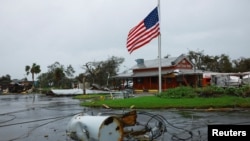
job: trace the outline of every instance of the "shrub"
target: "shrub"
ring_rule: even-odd
[[[161,93],[159,96],[163,98],[192,98],[197,96],[197,95],[194,90],[194,88],[190,87],[181,86],[179,87],[169,89],[166,91]]]
[[[210,86],[204,87],[202,88],[198,91],[196,92],[200,95],[198,96],[205,97],[215,97],[220,96],[224,94],[224,90],[223,88],[212,85]]]
[[[209,86],[200,88],[194,88],[186,86],[182,86],[174,88],[168,89],[167,91],[163,92],[157,96],[164,98],[191,98],[199,96],[202,97],[217,97],[225,95],[243,97],[250,97],[250,85],[245,85],[241,87],[228,87],[224,88],[212,85],[213,86]]]
[[[241,96],[244,97],[250,97],[250,85],[244,85],[241,87],[239,88],[243,91],[242,92]]]
[[[225,90],[225,94],[228,95],[234,96],[238,96],[242,95],[242,92],[240,88],[234,87],[226,87]]]

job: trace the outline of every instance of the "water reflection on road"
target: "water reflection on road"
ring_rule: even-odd
[[[0,141],[32,141],[36,140],[55,141],[72,141],[66,134],[66,127],[72,116],[78,113],[85,112],[93,114],[108,112],[115,113],[123,111],[124,110],[109,110],[101,108],[89,108],[80,106],[80,101],[72,98],[73,97],[53,97],[40,94],[36,94],[24,95],[19,94],[15,95],[0,95]],[[212,124],[250,124],[250,112],[248,109],[238,110],[221,111],[189,110],[166,109],[156,110],[138,110],[138,122],[147,122],[148,116],[141,113],[146,112],[156,115],[160,115],[168,122],[167,131],[160,140],[198,140],[207,140],[207,125]]]

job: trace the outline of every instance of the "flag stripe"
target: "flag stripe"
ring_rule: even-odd
[[[137,38],[134,38],[131,42],[127,43],[129,44],[127,45],[129,50],[132,48],[134,48],[138,44],[147,40],[151,41],[153,37],[155,38],[153,35],[157,34],[158,36],[159,32],[158,23],[157,25],[152,28],[152,29],[147,31],[143,31],[143,34],[137,35]]]
[[[151,41],[153,39],[147,39],[149,38],[146,39],[143,41],[139,43],[138,42],[136,46],[133,46],[133,48],[127,50],[131,53],[135,50],[143,46]],[[158,34],[154,34],[150,35],[150,38],[154,38],[158,36]]]
[[[142,32],[146,30],[146,29],[143,22],[142,21],[139,25],[132,29],[129,33],[127,42],[130,42],[132,40],[138,35],[142,34]]]
[[[148,43],[153,39],[157,37],[160,33],[159,21],[157,7],[152,11],[151,11],[149,15],[137,25],[130,30],[127,39],[127,49],[129,53],[131,53],[135,50],[143,46]]]
[[[137,46],[142,46],[140,45],[144,43],[143,42],[151,41],[153,39],[151,38],[158,37],[154,35],[158,35],[158,30],[154,30],[156,31],[149,32],[146,36],[145,34],[143,38],[141,38],[133,43],[130,48],[128,48],[129,51],[135,48],[137,48]]]
[[[156,38],[159,34],[159,27],[158,29],[156,28],[155,30],[148,33],[148,35],[146,35],[142,38],[132,45],[132,47],[127,50],[131,53],[135,50],[143,46],[148,43],[154,38]]]
[[[143,35],[144,36],[136,40],[132,43],[131,43],[130,47],[128,47],[129,50],[132,49],[137,46],[137,44],[141,43],[147,40],[151,41],[153,37],[156,37],[153,35],[158,35],[159,33],[158,34],[158,29],[157,28],[152,31],[148,32]]]

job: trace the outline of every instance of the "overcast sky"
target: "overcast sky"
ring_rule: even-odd
[[[133,66],[136,58],[153,59],[158,57],[157,38],[141,48],[129,54],[126,48],[126,41],[129,30],[135,26],[143,19],[157,6],[157,0],[0,0],[0,47],[1,51],[0,60],[0,76],[9,74],[12,79],[20,79],[25,77],[25,66],[35,63],[41,66],[42,73],[47,71],[47,67],[57,61],[66,67],[71,64],[76,71],[75,76],[83,72],[82,65],[91,61],[98,61],[107,60],[110,56],[124,57],[125,61],[121,66],[120,70],[124,70]],[[162,57],[169,55],[176,57],[191,50],[196,51],[204,51],[204,54],[213,55],[227,54],[231,59],[237,59],[241,57],[250,58],[250,0],[161,0],[160,12],[161,42],[161,53]],[[31,81],[31,75],[27,78]]]

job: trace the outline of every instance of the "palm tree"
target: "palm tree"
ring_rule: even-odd
[[[41,72],[40,65],[38,65],[35,63],[33,63],[32,66],[28,66],[28,64],[25,68],[26,73],[28,76],[30,72],[32,75],[33,87],[34,85],[34,75],[40,73]]]

